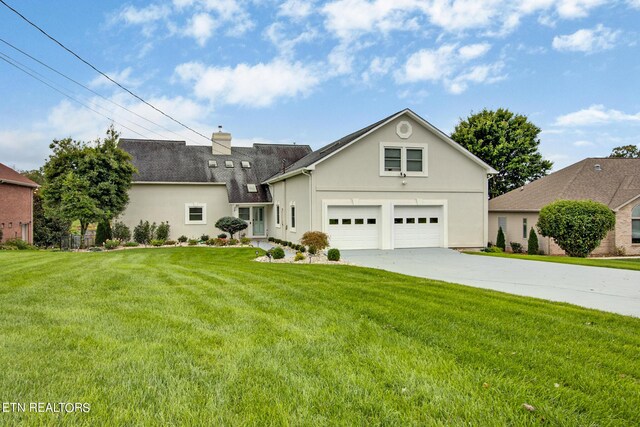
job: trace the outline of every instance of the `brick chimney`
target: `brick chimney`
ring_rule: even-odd
[[[222,126],[218,126],[218,132],[214,132],[212,136],[212,153],[220,155],[231,155],[231,142],[232,138],[231,134],[226,132],[222,132]]]

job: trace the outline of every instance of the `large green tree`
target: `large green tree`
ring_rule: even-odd
[[[489,180],[489,193],[491,198],[501,195],[547,174],[553,165],[551,161],[545,160],[539,152],[539,134],[541,130],[527,119],[527,117],[502,108],[495,111],[484,109],[480,112],[460,120],[451,137],[455,141],[497,170],[498,174]]]
[[[624,146],[619,146],[614,148],[609,156],[611,158],[640,158],[640,148],[635,145],[628,145]]]
[[[46,208],[58,211],[65,220],[76,220],[80,221],[81,246],[89,223],[111,220],[125,209],[129,199],[128,192],[135,169],[131,161],[130,155],[117,147],[119,134],[110,126],[105,139],[89,143],[70,139],[54,140],[50,147],[53,152],[44,167],[45,183],[42,190]]]

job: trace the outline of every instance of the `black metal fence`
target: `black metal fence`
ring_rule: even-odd
[[[74,234],[70,234],[61,238],[60,243],[60,248],[64,250],[71,250],[80,249],[81,243],[81,236]],[[95,232],[86,232],[84,240],[84,248],[95,246]]]

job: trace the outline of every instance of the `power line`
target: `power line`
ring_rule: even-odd
[[[212,141],[208,137],[169,115],[145,100],[130,90],[113,79],[86,60],[81,57],[45,31],[36,24],[31,21],[18,11],[9,5],[4,0],[0,0],[1,3],[29,24],[35,28],[52,41],[57,44],[85,64],[134,97],[176,123],[202,137],[208,141]]]
[[[21,70],[27,72],[23,69],[25,69],[36,75],[49,82],[49,87],[56,86],[56,83],[49,79],[45,76],[26,65],[20,62],[8,55],[4,53],[0,52],[0,58],[5,58],[5,62],[7,62],[7,59],[13,63],[12,65],[16,66],[16,64],[23,68]],[[128,122],[160,137],[163,137],[156,132],[130,120],[124,119]],[[108,110],[95,102],[90,103],[97,108],[99,108],[108,113]],[[55,90],[61,93],[64,91],[64,88],[60,87]],[[44,83],[44,81],[40,80]]]
[[[21,49],[1,38],[0,41],[15,50],[27,57],[66,79],[83,88],[95,95],[116,106],[123,109],[132,114],[156,126],[181,138],[182,136],[171,130],[151,120],[108,98],[95,91],[83,84],[70,77],[50,66]],[[144,129],[161,137],[162,135],[138,125]],[[191,143],[196,141],[190,139]],[[19,63],[19,62],[12,58],[15,62]],[[26,67],[23,63],[22,65]]]
[[[5,58],[6,55],[0,53],[0,60],[5,62],[23,72],[61,94],[66,97],[81,105],[95,113],[102,116],[124,128],[146,139],[147,137],[132,129],[116,121],[108,116],[101,113],[80,101],[73,97],[67,94],[50,84],[28,71],[22,68],[11,61]]]

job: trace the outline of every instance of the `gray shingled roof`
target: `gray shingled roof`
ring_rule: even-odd
[[[170,141],[127,139],[120,139],[119,147],[131,154],[138,173],[134,176],[133,181],[150,182],[167,182],[226,183],[230,203],[256,203],[271,202],[271,195],[266,185],[260,184],[283,168],[281,163],[292,164],[312,151],[308,145],[255,144],[251,147],[231,147],[231,155],[213,155],[211,146],[188,145],[183,141]],[[256,184],[257,193],[248,193],[246,184]],[[241,161],[250,161],[251,168],[241,168]],[[234,162],[234,168],[225,168],[226,159]],[[217,167],[209,167],[209,160],[217,160]]]
[[[574,200],[589,199],[608,205],[611,209],[615,209],[640,195],[640,159],[608,158],[588,158],[498,197],[489,201],[489,211],[538,211],[547,204],[559,199]],[[596,165],[600,165],[600,170],[596,170]]]

